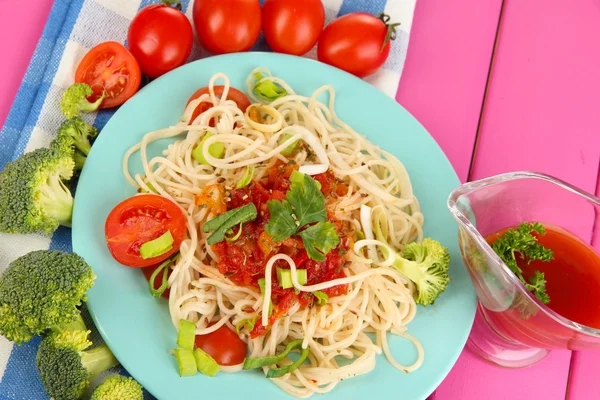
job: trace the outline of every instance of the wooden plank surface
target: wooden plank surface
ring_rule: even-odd
[[[595,190],[600,154],[600,114],[597,109],[600,84],[600,43],[597,39],[597,28],[600,23],[600,9],[597,1],[591,0],[568,2],[557,0],[530,0],[526,1],[506,1],[495,58],[473,165],[472,178],[477,179],[503,172],[527,169],[544,172],[557,176],[591,192]],[[570,351],[557,351],[539,364],[526,369],[510,370],[488,365],[468,353],[463,353],[459,362],[437,392],[437,399],[534,399],[555,400],[564,399],[569,373]],[[598,365],[600,358],[590,361],[592,353],[586,352],[583,358],[587,363],[580,368],[575,366],[570,398],[583,400],[598,398],[598,381],[590,375],[598,369],[588,369],[593,364]],[[582,370],[589,371],[588,376],[582,380]]]

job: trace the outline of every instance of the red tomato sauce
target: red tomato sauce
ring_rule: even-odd
[[[543,272],[547,282],[546,289],[551,301],[546,305],[558,314],[575,322],[594,328],[600,329],[600,257],[593,248],[572,234],[558,227],[550,225],[544,225],[547,233],[543,236],[533,233],[541,244],[554,252],[554,259],[548,262],[534,261],[530,263],[517,257],[519,267],[523,270],[524,277],[528,280],[533,276],[536,270]],[[505,229],[495,234],[489,236],[485,239],[491,244],[509,229]]]
[[[220,255],[220,260],[218,265],[219,271],[237,285],[259,287],[258,280],[264,277],[266,263],[274,254],[281,253],[288,255],[294,260],[297,268],[307,270],[308,286],[345,277],[344,266],[346,262],[344,255],[352,248],[353,242],[349,235],[350,230],[347,225],[337,220],[328,212],[328,220],[336,225],[340,239],[338,247],[327,254],[325,261],[319,262],[308,258],[301,239],[297,237],[291,237],[280,243],[273,242],[265,231],[265,227],[270,217],[267,202],[271,200],[282,200],[290,186],[290,174],[298,169],[297,165],[279,163],[270,169],[261,181],[254,181],[244,188],[231,191],[227,209],[233,209],[252,202],[257,208],[258,216],[255,220],[244,224],[241,236],[233,242],[223,241],[213,245],[213,249]],[[279,318],[285,315],[297,301],[303,308],[315,300],[311,293],[295,293],[294,289],[284,289],[279,286],[276,275],[276,268],[290,269],[285,261],[277,261],[272,270],[272,300],[274,307],[273,312],[269,319],[269,326]],[[312,177],[321,183],[321,190],[327,200],[347,193],[348,188],[329,172]],[[323,290],[330,297],[347,293],[347,285],[341,285]],[[264,335],[269,328],[257,323],[251,334],[252,338]]]

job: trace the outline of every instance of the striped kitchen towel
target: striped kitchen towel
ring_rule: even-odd
[[[0,132],[0,168],[24,153],[49,144],[63,119],[59,107],[59,102],[63,92],[73,81],[75,68],[86,52],[97,44],[109,40],[125,43],[129,24],[140,9],[156,1],[144,0],[55,0],[49,18],[4,126]],[[396,40],[392,42],[390,56],[382,69],[366,79],[391,97],[395,96],[406,57],[410,31],[416,0],[322,0],[325,6],[327,23],[341,15],[357,11],[364,11],[377,15],[381,12],[389,13],[392,21],[401,23]],[[35,358],[40,338],[19,346],[15,345],[0,336],[0,399],[34,400],[47,398],[35,367]],[[71,251],[71,234],[69,229],[61,227],[51,238],[40,235],[14,235],[0,234],[0,272],[13,260],[33,250],[52,249]],[[84,116],[88,121],[101,130],[115,110],[105,110]],[[210,56],[196,43],[190,57],[190,61]],[[270,51],[262,36],[252,50],[257,51]],[[182,0],[183,10],[191,20],[192,0]],[[305,57],[316,58],[316,49],[312,49]],[[95,344],[102,341],[96,332],[92,338]],[[88,314],[84,313],[89,326],[93,326]],[[119,368],[109,373],[128,373]],[[153,398],[150,394],[144,393],[147,399]]]

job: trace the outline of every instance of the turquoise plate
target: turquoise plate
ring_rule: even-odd
[[[420,340],[425,350],[425,362],[416,372],[405,374],[393,368],[382,355],[378,356],[376,368],[370,373],[342,382],[326,396],[328,400],[366,398],[400,398],[404,400],[424,399],[438,386],[454,364],[466,341],[475,315],[476,297],[458,250],[457,226],[446,208],[447,196],[460,183],[447,158],[429,134],[406,110],[371,85],[335,68],[307,59],[271,53],[242,53],[203,59],[180,68],[151,83],[118,110],[105,127],[93,147],[78,184],[73,219],[73,248],[93,266],[98,277],[95,285],[89,292],[89,307],[100,333],[125,368],[149,391],[160,400],[213,399],[284,399],[290,397],[255,370],[230,374],[221,373],[215,379],[199,375],[189,378],[179,378],[175,359],[169,352],[176,344],[176,332],[171,322],[166,301],[151,297],[141,270],[124,267],[113,260],[105,244],[103,223],[114,205],[136,193],[121,174],[122,157],[128,148],[141,140],[144,133],[175,124],[180,117],[188,98],[197,88],[207,85],[210,77],[219,71],[227,74],[233,86],[245,90],[245,79],[254,67],[263,66],[285,80],[299,93],[309,95],[323,84],[331,84],[337,91],[336,111],[345,122],[400,159],[408,170],[425,216],[425,233],[449,247],[451,255],[451,285],[434,306],[420,309],[408,330]],[[412,346],[400,338],[390,335],[391,350],[400,362],[412,363],[416,353]],[[158,155],[168,142],[154,143],[150,152]],[[134,158],[131,167],[140,171],[139,159]]]

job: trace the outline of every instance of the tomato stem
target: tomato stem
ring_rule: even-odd
[[[181,0],[161,0],[161,4],[162,3],[166,6],[171,6],[175,8],[180,11],[182,10]]]
[[[402,24],[398,23],[389,23],[391,17],[385,13],[381,13],[379,17],[379,18],[385,25],[387,29],[387,33],[384,41],[380,51],[383,52],[384,49],[390,40],[395,40],[397,36],[397,33],[396,28],[400,25]]]

